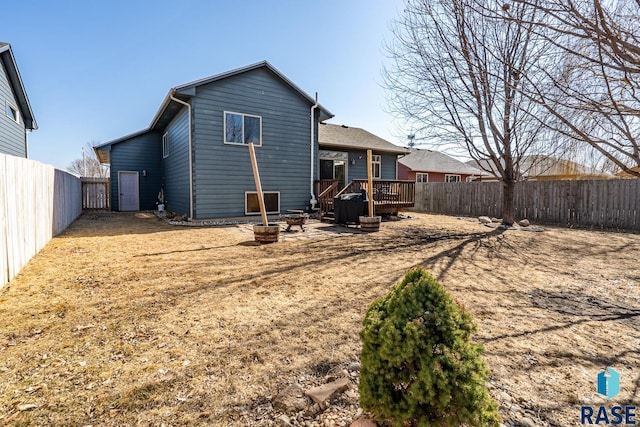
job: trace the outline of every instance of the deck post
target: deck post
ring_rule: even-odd
[[[264,226],[269,226],[268,221],[262,190],[256,157],[253,143],[248,143],[251,161],[258,199],[262,220]]]

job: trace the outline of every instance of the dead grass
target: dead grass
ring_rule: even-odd
[[[554,229],[539,233],[494,230],[452,217],[420,215],[411,220],[383,224],[381,233],[345,236],[328,233],[318,238],[255,247],[237,227],[185,228],[168,226],[149,214],[112,214],[83,215],[64,233],[50,242],[0,294],[0,425],[243,425],[250,411],[304,374],[318,375],[329,366],[357,359],[360,347],[358,335],[364,311],[412,266],[423,265],[435,273],[452,294],[472,312],[479,326],[478,341],[484,343],[494,385],[521,407],[533,412],[548,425],[572,425],[578,423],[580,405],[605,402],[595,394],[595,374],[605,366],[614,366],[622,373],[622,391],[615,401],[638,404],[640,332],[639,235]],[[506,420],[512,415],[504,401],[500,411]],[[34,409],[19,411],[24,404],[37,405]]]

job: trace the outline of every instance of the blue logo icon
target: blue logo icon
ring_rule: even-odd
[[[620,391],[620,375],[614,368],[608,367],[597,374],[597,392],[602,395],[607,397],[607,399],[611,399],[617,395]]]

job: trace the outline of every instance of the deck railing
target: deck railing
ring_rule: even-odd
[[[372,194],[376,210],[380,212],[384,210],[396,210],[402,208],[413,207],[415,204],[415,182],[411,181],[385,180],[374,180],[372,190],[368,189],[368,180],[353,180],[345,189],[344,193],[354,192],[358,192],[362,189],[366,190],[368,194]]]
[[[352,181],[340,191],[337,191],[337,181],[333,180],[326,180],[316,181],[316,189],[325,188],[325,191],[318,193],[319,206],[321,213],[330,212],[333,208],[333,198],[348,193],[358,193],[363,189],[367,191],[367,195],[372,193],[376,212],[380,213],[391,212],[395,212],[403,208],[414,207],[415,203],[415,182],[411,181],[385,180],[374,180],[372,191],[369,191],[368,185],[368,181],[363,179],[358,179]],[[322,188],[322,181],[327,181]]]

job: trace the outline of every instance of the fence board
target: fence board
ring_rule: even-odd
[[[81,188],[80,179],[72,175],[41,163],[17,157],[0,154],[0,288],[12,279],[29,260],[46,245],[51,238],[61,232],[81,214]]]
[[[86,209],[110,210],[109,190],[110,182],[109,178],[81,178],[82,190],[82,208]]]
[[[514,200],[514,210],[516,219],[527,218],[534,222],[553,223],[565,225],[640,230],[640,179],[614,179],[610,180],[577,180],[517,182]],[[502,197],[503,191],[501,182],[482,182],[480,183],[416,183],[416,196],[415,205],[417,211],[458,215],[478,216],[482,215],[502,217]]]

